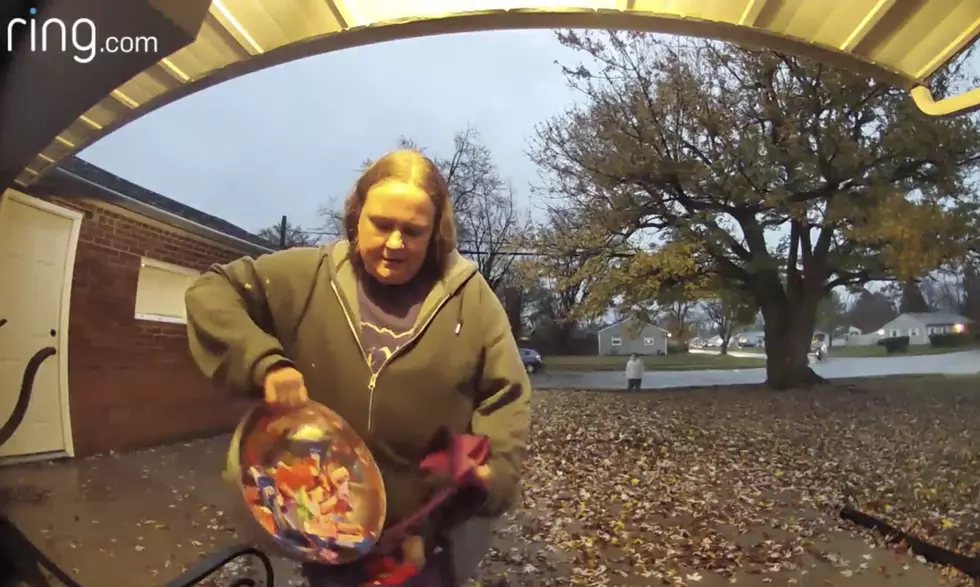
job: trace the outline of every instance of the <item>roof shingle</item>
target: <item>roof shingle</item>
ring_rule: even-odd
[[[58,167],[70,173],[148,205],[222,233],[268,249],[273,248],[273,244],[250,232],[227,221],[191,207],[140,186],[79,158],[73,156],[61,162]]]

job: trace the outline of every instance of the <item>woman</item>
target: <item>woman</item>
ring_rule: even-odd
[[[432,492],[431,484],[418,470],[419,460],[440,428],[487,436],[492,454],[478,474],[484,489],[461,494],[432,517],[414,545],[426,562],[414,585],[456,586],[470,577],[488,545],[492,521],[513,506],[517,499],[529,418],[530,386],[505,312],[485,279],[457,252],[452,202],[445,182],[432,161],[414,150],[399,150],[380,158],[360,177],[344,208],[346,239],[320,248],[296,248],[213,267],[188,289],[186,301],[191,352],[202,371],[220,385],[247,393],[260,390],[268,404],[294,406],[311,399],[326,405],[346,419],[365,440],[378,463],[387,489],[388,527],[421,507]],[[339,584],[338,568],[308,566],[304,569],[313,586]]]

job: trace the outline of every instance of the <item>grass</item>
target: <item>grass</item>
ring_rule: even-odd
[[[976,345],[957,347],[933,347],[929,345],[910,345],[906,353],[887,355],[883,346],[877,345],[867,345],[863,346],[849,346],[831,347],[830,352],[831,358],[838,357],[865,357],[910,356],[945,354],[978,349],[980,346]],[[730,349],[742,353],[764,354],[764,350],[759,348]]]
[[[643,358],[646,371],[672,371],[718,369],[760,368],[764,366],[763,358],[725,356],[693,353],[684,353],[662,356],[648,356]],[[557,355],[543,358],[547,369],[557,371],[624,371],[628,356],[577,356]]]

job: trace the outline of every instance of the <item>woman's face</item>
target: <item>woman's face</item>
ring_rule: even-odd
[[[402,285],[413,279],[423,265],[434,228],[435,208],[428,194],[416,185],[395,180],[379,182],[368,191],[358,222],[357,239],[357,249],[366,271],[379,282],[388,285]]]

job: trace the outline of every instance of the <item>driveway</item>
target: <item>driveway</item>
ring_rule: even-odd
[[[249,541],[234,517],[233,493],[220,478],[229,437],[223,436],[125,454],[112,453],[89,458],[58,461],[0,469],[0,507],[33,542],[85,587],[128,586],[156,587],[172,580],[191,564],[220,548]],[[274,558],[279,586],[301,585],[295,564]]]
[[[904,357],[882,357],[864,358],[850,357],[832,358],[825,363],[814,365],[814,371],[827,379],[909,374],[967,374],[980,372],[980,351],[974,350],[947,354]],[[686,371],[663,371],[647,372],[643,379],[643,387],[649,389],[661,389],[683,387],[697,387],[761,383],[765,381],[765,368],[751,368],[746,369]],[[624,374],[618,371],[610,372],[570,372],[552,371],[531,376],[535,387],[560,389],[564,388],[575,389],[623,389],[626,385]]]

